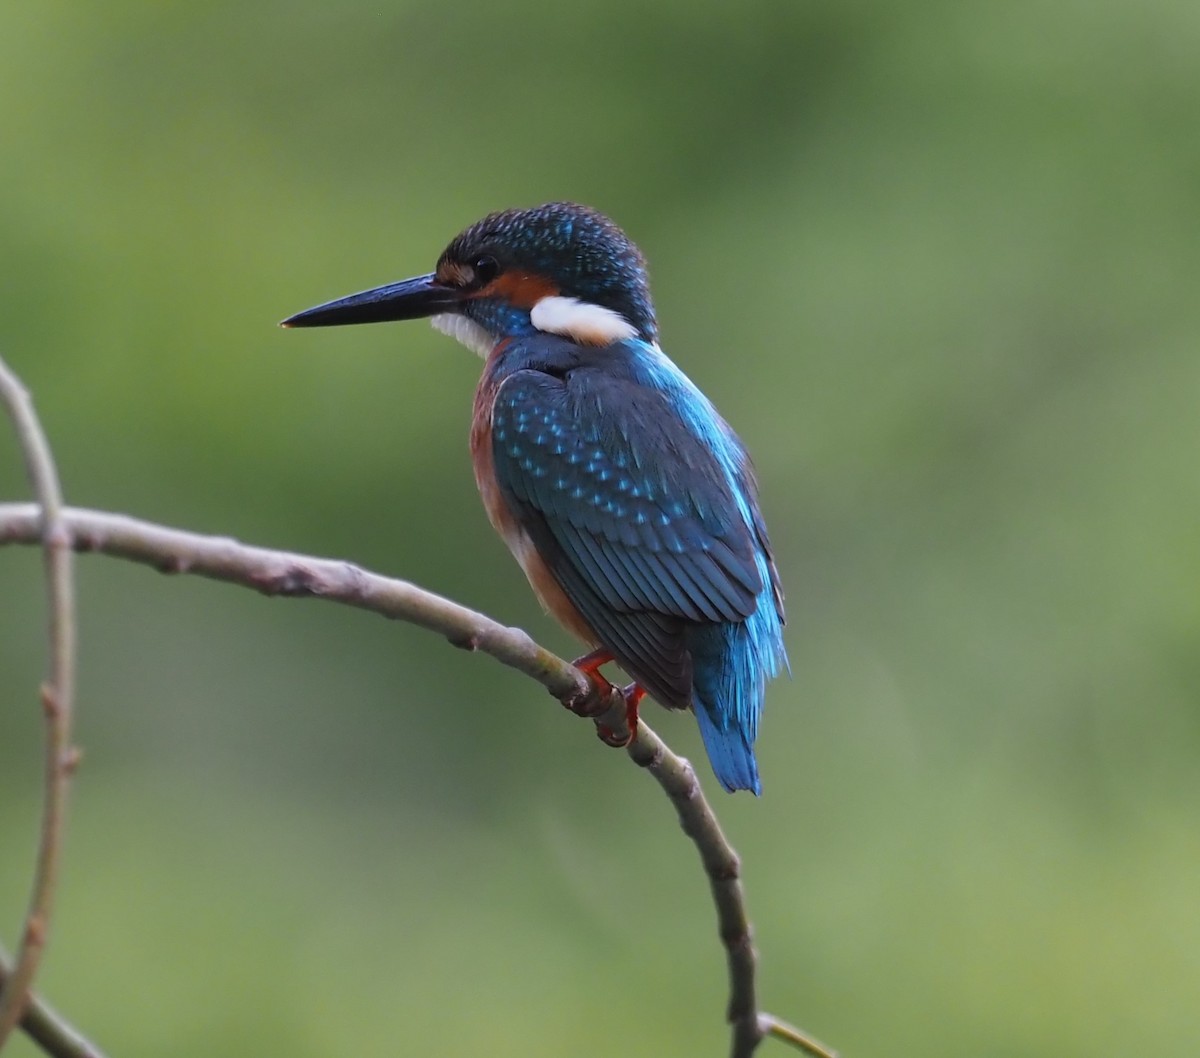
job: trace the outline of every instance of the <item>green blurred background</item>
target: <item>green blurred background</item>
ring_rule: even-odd
[[[490,209],[563,197],[593,203],[623,224],[650,257],[665,348],[715,400],[754,451],[788,593],[793,679],[772,687],[760,751],[765,797],[712,795],[745,864],[766,1005],[857,1058],[1197,1054],[1200,1049],[1200,619],[1197,468],[1200,311],[1200,11],[1194,3],[707,3],[248,3],[26,5],[0,15],[0,351],[32,387],[56,448],[70,501],[289,549],[346,557],[479,607],[570,656],[576,647],[541,612],[480,511],[464,440],[478,360],[421,324],[286,334],[274,322],[317,301],[428,269],[452,234]],[[414,629],[330,605],[265,600],[244,590],[83,558],[80,742],[85,748],[44,991],[114,1055],[722,1055],[726,981],[704,880],[657,787],[523,678]],[[38,555],[14,547],[0,551],[0,932],[13,942],[27,894],[36,820],[42,620]],[[648,716],[680,751],[702,760],[694,723],[653,710]],[[0,443],[0,498],[27,496],[11,444]]]

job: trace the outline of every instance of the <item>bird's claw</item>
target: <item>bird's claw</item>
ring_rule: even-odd
[[[593,718],[607,711],[609,700],[614,687],[599,671],[602,666],[613,660],[611,653],[603,650],[595,650],[574,660],[571,664],[587,676],[590,684],[590,692],[563,702],[577,716]]]
[[[622,730],[615,730],[597,720],[596,727],[598,736],[605,744],[615,748],[622,748],[629,745],[636,736],[638,723],[638,707],[646,692],[636,682],[623,687],[620,692],[625,703],[625,723]]]
[[[636,737],[639,703],[646,692],[636,683],[631,683],[620,690],[625,706],[624,724],[617,728],[611,727],[601,721],[596,713],[585,711],[580,702],[580,708],[572,707],[579,715],[589,715],[595,720],[598,737],[607,745],[617,748],[625,747]],[[587,675],[594,686],[596,700],[605,705],[600,715],[608,712],[606,705],[611,699],[611,692],[616,688],[599,672],[602,666],[614,660],[612,653],[603,649],[597,649],[575,660],[573,665]]]

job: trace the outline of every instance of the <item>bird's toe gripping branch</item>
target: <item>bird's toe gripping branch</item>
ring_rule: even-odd
[[[575,660],[573,665],[587,675],[593,686],[595,693],[584,700],[567,705],[578,715],[593,718],[599,738],[609,746],[621,748],[626,746],[636,737],[639,705],[646,692],[637,684],[632,683],[618,690],[600,671],[602,666],[615,660],[609,651],[598,649]]]

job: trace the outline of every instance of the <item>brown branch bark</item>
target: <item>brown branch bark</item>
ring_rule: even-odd
[[[12,422],[31,486],[36,498],[35,538],[43,550],[48,610],[48,672],[40,692],[45,728],[42,816],[30,899],[11,972],[0,965],[0,1050],[24,1016],[51,925],[57,879],[60,866],[70,777],[77,759],[71,744],[75,675],[75,618],[73,564],[69,534],[64,524],[61,490],[50,448],[25,388],[0,358],[0,401]]]
[[[167,574],[188,573],[241,585],[267,595],[322,598],[415,624],[441,634],[455,646],[482,652],[538,681],[568,708],[614,730],[625,723],[625,705],[619,694],[602,693],[575,667],[535,643],[527,634],[404,581],[380,576],[348,563],[245,545],[236,541],[169,528],[122,515],[71,508],[63,516],[72,546],[79,552],[100,552],[149,566]],[[756,993],[756,956],[740,878],[740,861],[724,835],[689,762],[673,753],[644,720],[626,749],[632,759],[654,777],[674,805],[684,831],[697,848],[710,885],[717,914],[719,934],[727,954],[730,989],[727,1017],[732,1027],[731,1058],[748,1058],[768,1034],[819,1058],[833,1058],[834,1052],[802,1032],[759,1010]],[[38,535],[37,509],[30,505],[0,504],[0,543],[36,543]]]
[[[40,997],[31,993],[28,998],[25,1011],[20,1023],[22,1029],[50,1058],[106,1058],[105,1054]],[[0,947],[0,984],[4,979],[5,967],[9,961],[4,950]]]

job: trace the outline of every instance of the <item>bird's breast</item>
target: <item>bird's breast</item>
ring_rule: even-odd
[[[520,538],[528,538],[504,499],[495,474],[493,446],[493,409],[500,381],[492,368],[494,352],[490,357],[475,395],[470,436],[470,448],[475,479],[489,519],[494,527],[518,559],[525,545]]]

